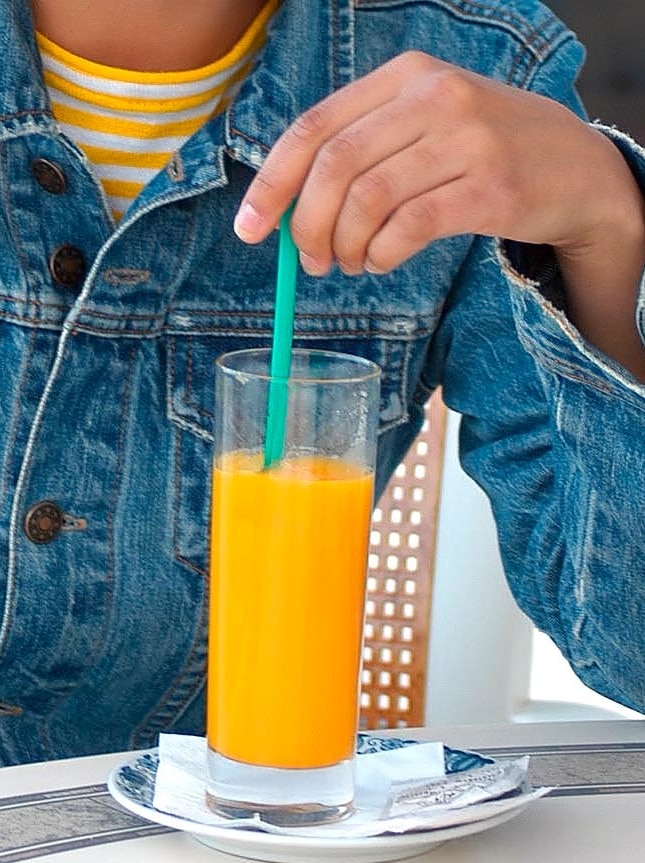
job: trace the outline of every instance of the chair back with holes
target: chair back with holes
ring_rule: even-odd
[[[373,513],[369,561],[361,696],[360,727],[364,729],[391,728],[422,725],[424,721],[426,675],[436,532],[443,458],[446,411],[438,391],[427,404],[424,424],[413,445],[391,479]]]

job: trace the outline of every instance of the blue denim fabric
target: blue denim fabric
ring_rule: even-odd
[[[213,360],[222,351],[270,342],[276,239],[248,249],[232,234],[232,218],[251,177],[284,127],[309,105],[406,48],[419,48],[512,84],[554,96],[580,111],[573,83],[583,52],[568,30],[535,0],[286,0],[273,21],[266,49],[233,106],[197,133],[147,187],[117,227],[87,160],[53,121],[40,73],[27,2],[7,0],[0,5],[0,525],[0,764],[151,745],[160,730],[203,731],[204,717],[206,550],[210,450],[217,411],[213,403]],[[448,404],[463,413],[462,450],[465,468],[488,490],[495,510],[509,583],[523,609],[554,638],[580,675],[595,688],[636,708],[645,708],[645,619],[642,467],[643,390],[626,373],[591,348],[531,282],[517,275],[491,240],[462,236],[435,243],[392,274],[382,276],[299,278],[296,343],[360,353],[383,366],[378,485],[381,489],[419,427],[425,398],[441,383]],[[35,544],[22,529],[26,510],[45,498],[56,502],[66,514],[65,528],[51,543]],[[53,281],[48,265],[54,251],[66,243],[83,251],[88,269],[82,288],[71,290]],[[29,168],[35,157],[58,164],[67,179],[64,193],[54,195],[39,186]],[[618,141],[645,184],[645,153],[624,137]]]

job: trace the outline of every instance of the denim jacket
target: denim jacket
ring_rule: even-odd
[[[273,236],[259,247],[246,247],[232,234],[232,218],[250,179],[279,135],[303,109],[407,48],[420,49],[509,83],[550,95],[581,111],[572,85],[583,53],[570,31],[534,0],[285,0],[272,22],[266,47],[234,103],[191,138],[146,188],[117,226],[86,157],[61,132],[50,112],[27,1],[5,0],[0,5],[0,597],[0,763],[10,763],[151,745],[161,730],[202,732],[204,719],[206,552],[211,444],[218,413],[213,401],[213,359],[224,350],[270,343],[276,250]],[[509,584],[522,608],[552,636],[578,673],[597,690],[637,708],[645,708],[645,534],[642,439],[645,399],[635,379],[588,344],[534,281],[520,275],[494,241],[466,235],[439,241],[388,275],[298,277],[296,343],[363,354],[383,367],[378,482],[381,489],[420,426],[424,401],[439,384],[449,405],[462,413],[461,450],[464,467],[491,495]],[[645,186],[645,153],[620,133],[608,131]]]

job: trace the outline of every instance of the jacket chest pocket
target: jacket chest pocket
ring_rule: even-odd
[[[221,353],[242,348],[265,347],[270,343],[270,336],[233,337],[226,335],[171,335],[168,342],[167,395],[168,418],[174,427],[174,547],[177,560],[203,575],[207,569],[207,543],[210,497],[210,480],[216,410],[214,394],[215,360]],[[419,376],[428,337],[418,334],[404,339],[389,335],[375,337],[372,332],[322,336],[299,335],[294,341],[295,346],[316,348],[360,355],[377,363],[381,369],[380,417],[379,434],[408,422],[408,404]]]

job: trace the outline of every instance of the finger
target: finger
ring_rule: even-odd
[[[335,256],[342,268],[345,261],[334,254],[333,241],[337,221],[347,204],[352,191],[358,183],[360,200],[353,209],[357,217],[368,221],[372,234],[389,213],[390,208],[401,200],[395,187],[398,179],[387,167],[395,155],[407,153],[423,135],[427,121],[419,112],[410,110],[410,100],[402,98],[381,106],[340,131],[324,143],[316,155],[299,195],[297,208],[292,221],[292,231],[306,270],[314,275],[320,275],[330,267]],[[364,209],[360,205],[362,186],[366,199]],[[402,156],[395,164],[404,164],[406,159]],[[415,194],[423,190],[417,186]]]
[[[371,236],[402,201],[446,181],[459,173],[456,167],[458,117],[455,113],[454,85],[463,90],[462,84],[443,74],[417,76],[393,99],[359,118],[323,143],[316,154],[300,192],[292,228],[304,268],[312,275],[321,275],[327,271],[335,258],[342,270],[350,274],[361,271],[366,246]],[[348,243],[341,243],[344,236],[348,237]],[[344,221],[339,230],[338,219]]]
[[[342,270],[349,274],[359,274],[364,268],[368,248],[373,238],[402,205],[436,188],[457,180],[466,170],[464,155],[458,148],[448,146],[449,142],[428,137],[415,141],[412,145],[374,166],[354,180],[347,191],[343,205],[337,219],[332,242],[332,254]]]
[[[486,224],[489,205],[486,196],[481,194],[481,189],[466,176],[462,176],[406,202],[397,209],[372,239],[367,249],[365,267],[367,271],[375,273],[389,272],[437,239],[469,233],[485,233],[480,227]]]
[[[409,52],[396,58],[348,85],[307,110],[280,137],[268,155],[263,166],[252,182],[239,208],[234,227],[239,237],[246,242],[261,242],[278,224],[280,217],[292,200],[297,197],[320,147],[340,130],[394,98],[404,86],[411,69],[416,66],[426,72],[435,65],[446,65],[420,52]]]

